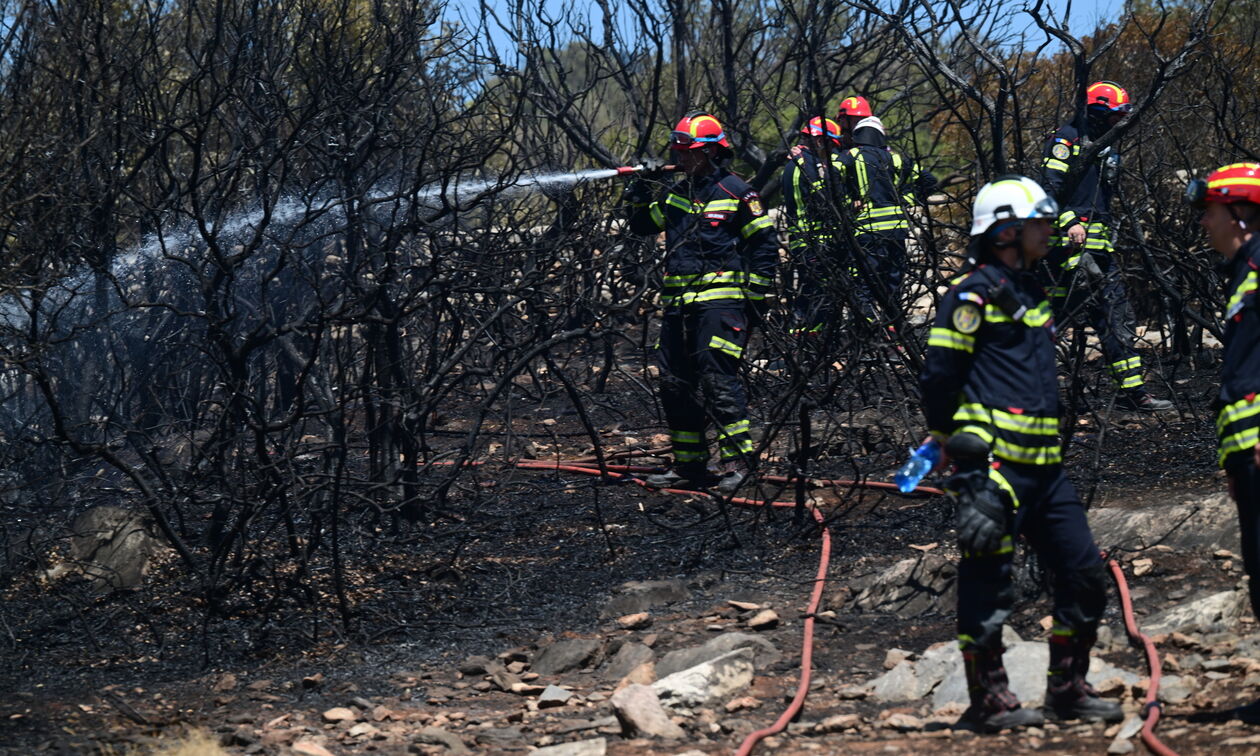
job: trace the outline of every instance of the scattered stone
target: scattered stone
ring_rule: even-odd
[[[1180,703],[1187,700],[1201,687],[1195,677],[1187,675],[1180,676],[1176,675],[1170,675],[1162,678],[1159,690],[1161,700],[1171,703]]]
[[[1187,603],[1175,606],[1150,616],[1143,621],[1143,630],[1148,635],[1177,632],[1207,632],[1235,627],[1241,615],[1248,611],[1249,600],[1246,593],[1241,591],[1224,591]],[[1177,644],[1176,640],[1169,638],[1170,642]]]
[[[840,687],[836,692],[837,696],[840,700],[862,700],[868,697],[871,691],[869,683],[860,685],[848,685]]]
[[[837,732],[841,732],[848,729],[860,727],[863,721],[861,716],[857,714],[838,714],[826,718],[814,726],[814,731],[819,734],[824,734]]]
[[[513,684],[510,688],[510,692],[520,695],[530,695],[541,694],[547,686],[535,685],[523,682],[519,682]]]
[[[1240,746],[1260,744],[1260,735],[1251,735],[1249,736],[1239,736],[1227,738],[1219,742],[1219,746]]]
[[[677,650],[666,654],[656,665],[656,675],[664,677],[714,659],[739,648],[750,648],[754,650],[754,663],[759,670],[778,662],[782,655],[773,644],[761,637],[750,633],[736,632],[725,632],[705,642],[702,646]]]
[[[666,705],[674,707],[695,707],[723,698],[749,685],[752,681],[754,669],[754,651],[750,648],[739,648],[713,660],[664,677],[652,685]]]
[[[634,581],[623,584],[616,595],[605,605],[600,615],[603,619],[649,611],[656,606],[688,600],[691,594],[682,580],[667,580],[665,581]]]
[[[468,754],[472,753],[459,737],[443,729],[431,726],[422,728],[414,737],[415,741],[420,744],[445,746],[450,753],[457,754]]]
[[[487,664],[485,670],[488,674],[491,682],[501,690],[510,692],[513,686],[522,682],[519,677],[508,672],[503,664],[497,661],[494,661]]]
[[[354,711],[345,707],[335,707],[327,710],[322,713],[322,717],[326,722],[335,723],[345,721],[355,721],[358,717]]]
[[[625,615],[617,619],[618,625],[624,629],[631,630],[647,628],[652,624],[652,618],[650,614],[646,612],[640,612],[633,614]]]
[[[1100,507],[1090,508],[1088,517],[1096,542],[1112,544],[1131,549],[1141,549],[1150,544],[1158,544],[1179,552],[1193,551],[1208,552],[1220,549],[1240,550],[1236,508],[1226,492],[1186,501],[1143,507],[1139,509]]]
[[[902,649],[894,648],[887,651],[884,659],[883,666],[885,670],[890,670],[897,666],[900,662],[907,660],[912,660],[915,656],[914,652]]]
[[[858,607],[866,611],[891,613],[903,619],[938,610],[952,610],[956,599],[957,568],[953,561],[935,552],[927,552],[918,557],[901,560],[883,572],[866,581],[855,601]]]
[[[53,580],[72,573],[81,573],[90,579],[95,589],[103,591],[113,589],[129,590],[141,587],[149,569],[150,561],[166,547],[155,537],[152,523],[148,515],[113,506],[98,506],[83,512],[70,525],[69,559],[43,573],[47,579]]]
[[[506,670],[510,673],[519,675],[525,671],[527,667],[526,663],[522,661],[514,661],[506,665]]]
[[[397,719],[392,710],[387,707],[382,705],[378,705],[372,709],[370,716],[374,722],[381,722],[391,718]]]
[[[647,662],[636,667],[621,680],[616,687],[617,691],[629,685],[637,684],[650,685],[656,681],[657,677],[655,670],[655,665],[651,662]]]
[[[574,695],[572,692],[554,685],[547,685],[539,697],[538,704],[540,709],[559,707],[564,706]]]
[[[892,670],[872,681],[870,691],[872,696],[879,701],[893,703],[920,699],[928,690],[924,690],[925,686],[916,676],[913,663],[903,660],[894,666]]]
[[[652,686],[640,685],[631,685],[614,694],[611,700],[614,710],[626,736],[631,737],[640,734],[653,737],[680,738],[684,735],[683,730],[669,718],[662,706],[656,690]]]
[[[301,683],[302,687],[306,689],[312,689],[317,687],[322,684],[324,677],[323,673],[316,673],[302,678]]]
[[[1132,562],[1132,569],[1134,577],[1141,577],[1151,572],[1153,568],[1154,564],[1153,560],[1148,558],[1136,559]]]
[[[780,618],[774,610],[770,609],[764,609],[748,620],[747,624],[751,629],[758,630],[772,629],[779,624]]]
[[[918,731],[924,729],[924,722],[919,718],[907,713],[898,712],[890,715],[883,721],[882,726],[888,728],[895,729],[902,732]]]
[[[469,657],[458,665],[458,671],[465,676],[478,676],[488,673],[488,666],[494,661],[488,657],[483,655],[475,655]]]
[[[214,684],[211,689],[216,692],[225,692],[233,689],[238,685],[237,677],[231,673],[224,673]]]
[[[742,611],[756,611],[763,608],[760,604],[746,601],[728,600],[727,603],[731,606]]]
[[[521,729],[517,727],[504,727],[502,728],[486,728],[481,730],[476,733],[476,737],[479,742],[486,742],[504,745],[520,742],[525,736]]]
[[[619,680],[625,678],[632,670],[644,664],[654,662],[655,654],[649,646],[639,643],[623,643],[617,651],[608,662],[601,675],[604,680]]]
[[[380,730],[371,724],[367,723],[358,723],[347,732],[351,737],[360,738],[373,738],[380,734]]]
[[[584,667],[595,658],[602,648],[601,640],[594,639],[567,639],[554,642],[542,649],[531,664],[531,670],[539,675],[550,676]]]
[[[603,738],[597,738],[588,740],[559,744],[540,748],[532,752],[531,756],[605,756],[607,748],[607,741]]]
[[[1128,739],[1117,738],[1112,740],[1107,749],[1106,753],[1115,756],[1121,756],[1125,754],[1133,753],[1136,749],[1133,743]]]
[[[730,713],[742,710],[751,710],[761,707],[761,700],[752,696],[745,696],[733,699],[725,704],[725,710]]]
[[[306,740],[300,740],[293,743],[291,747],[292,752],[301,756],[335,756],[321,745],[312,741]]]

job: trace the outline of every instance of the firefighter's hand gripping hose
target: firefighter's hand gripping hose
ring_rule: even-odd
[[[736,751],[736,756],[748,756],[763,739],[783,731],[800,714],[810,685],[815,617],[820,605],[830,557],[831,535],[823,514],[818,508],[811,505],[810,510],[814,518],[823,528],[819,563],[804,622],[799,682],[793,699],[773,724],[749,734]],[[1141,714],[1144,722],[1141,734],[1142,741],[1151,752],[1160,756],[1179,756],[1154,734],[1160,716],[1159,687],[1161,679],[1161,665],[1155,645],[1137,626],[1127,582],[1119,565],[1114,559],[1107,563],[1116,584],[1126,629],[1131,645],[1143,651],[1148,667],[1150,680]],[[656,469],[648,467],[624,465],[604,465],[603,469],[588,460],[555,461],[533,460],[518,460],[515,465],[524,469],[561,471],[589,475],[607,475],[620,478]],[[822,484],[887,489],[896,489],[896,485],[875,481],[853,480],[813,481]],[[729,500],[734,504],[748,506],[794,507],[796,502],[772,501],[736,497]],[[780,476],[761,476],[765,482],[792,483],[796,479]],[[663,489],[663,492],[713,495],[690,489]],[[939,489],[919,486],[913,492],[944,495]],[[630,479],[646,487],[642,481]]]

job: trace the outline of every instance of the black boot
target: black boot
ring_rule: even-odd
[[[712,482],[713,478],[704,462],[695,463],[676,463],[663,472],[649,475],[643,479],[645,484],[652,488],[704,488]]]
[[[984,733],[995,733],[1004,730],[1043,725],[1044,721],[1042,714],[1036,710],[1022,708],[1016,696],[1009,690],[1007,674],[1002,663],[1001,649],[973,649],[963,651],[964,666],[968,685],[970,705],[955,725],[955,729],[964,729]]]
[[[1123,409],[1147,412],[1155,412],[1171,410],[1175,407],[1171,401],[1154,397],[1143,386],[1131,389],[1124,390],[1117,399],[1117,405]]]
[[[736,458],[723,463],[715,492],[724,497],[730,497],[747,481],[751,473],[747,464],[741,459]]]
[[[1097,722],[1120,722],[1124,716],[1121,706],[1116,702],[1102,699],[1094,688],[1086,680],[1089,664],[1089,652],[1095,641],[1095,635],[1082,632],[1072,636],[1062,635],[1053,635],[1049,642],[1050,655],[1045,706],[1046,713],[1055,720],[1079,720]]]

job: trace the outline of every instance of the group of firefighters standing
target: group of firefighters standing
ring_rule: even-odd
[[[1053,575],[1053,618],[1045,713],[1059,719],[1119,721],[1120,705],[1100,698],[1084,678],[1106,600],[1106,574],[1079,496],[1062,469],[1055,329],[1070,325],[1093,327],[1125,407],[1154,412],[1173,406],[1147,391],[1126,290],[1115,262],[1112,207],[1120,163],[1116,148],[1092,149],[1132,108],[1128,92],[1112,81],[1090,84],[1081,112],[1046,139],[1039,182],[1017,175],[1000,176],[980,189],[974,201],[967,263],[942,299],[932,324],[919,380],[929,436],[944,449],[938,469],[954,468],[945,487],[958,508],[959,567],[958,627],[971,703],[959,726],[984,732],[1041,724],[1043,712],[1023,708],[1008,687],[1000,633],[1013,608],[1012,567],[1016,541],[1022,536]],[[753,473],[755,448],[739,369],[751,326],[762,319],[779,262],[778,235],[757,192],[725,166],[734,153],[723,127],[712,114],[688,113],[670,133],[670,148],[683,178],[661,191],[645,180],[633,180],[624,192],[632,233],[665,236],[663,318],[658,345],[660,392],[674,457],[670,468],[645,480],[650,487],[710,487],[731,497]],[[926,202],[936,183],[931,175],[887,146],[885,128],[863,97],[845,98],[835,119],[816,117],[804,123],[802,143],[791,150],[781,179],[791,255],[799,273],[792,304],[794,332],[809,335],[836,318],[835,290],[844,290],[853,311],[850,328],[895,332],[911,227],[908,209]],[[1260,617],[1260,241],[1260,163],[1235,163],[1191,183],[1186,191],[1212,246],[1228,260],[1223,363],[1217,420],[1220,454],[1238,509],[1253,608]],[[707,432],[715,425],[721,465],[710,470]],[[1236,710],[1239,718],[1260,723],[1259,703]]]

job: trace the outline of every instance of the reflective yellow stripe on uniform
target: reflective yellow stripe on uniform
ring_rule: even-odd
[[[1021,322],[1027,326],[1036,328],[1043,326],[1053,318],[1053,311],[1047,301],[1042,301],[1036,307],[1027,309],[1021,317]],[[1009,323],[1014,321],[997,306],[992,304],[986,304],[984,318],[987,323]]]
[[[1058,418],[1050,416],[1041,416],[989,407],[976,403],[961,403],[953,415],[953,420],[964,425],[957,432],[971,432],[984,438],[990,445],[995,456],[1011,462],[1035,465],[1058,464],[1061,460],[1061,449],[1058,440]],[[980,432],[987,429],[992,429],[989,433]]]
[[[942,327],[933,327],[929,332],[928,346],[933,346],[954,349],[970,353],[974,353],[975,343],[975,337]]]
[[[649,214],[653,221],[659,228],[663,229],[666,224],[666,219],[659,202],[652,202],[649,209]]]
[[[718,336],[712,336],[708,346],[738,359],[742,355],[743,347]]]
[[[740,229],[741,237],[747,238],[764,229],[772,228],[773,224],[771,220],[768,216],[758,216]]]
[[[1230,317],[1241,304],[1243,299],[1248,295],[1257,291],[1258,283],[1257,272],[1254,270],[1249,270],[1238,288],[1230,298],[1227,304],[1226,311]]]
[[[661,301],[663,305],[686,304],[730,299],[733,300],[742,300],[750,298],[743,288],[722,287],[698,291],[688,291],[676,294],[662,294]]]
[[[669,435],[671,442],[688,443],[701,443],[703,440],[700,432],[696,431],[688,431],[670,430]]]

